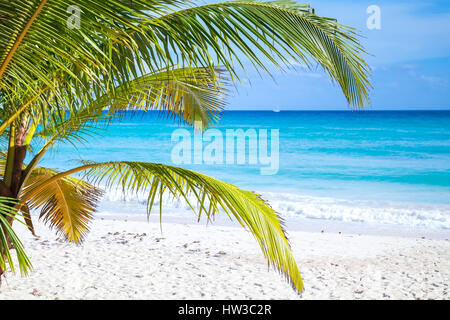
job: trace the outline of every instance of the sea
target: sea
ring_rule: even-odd
[[[42,165],[63,170],[79,165],[79,160],[106,161],[124,160],[163,163],[192,169],[258,193],[285,219],[349,222],[364,225],[402,226],[410,229],[418,228],[430,230],[450,231],[450,111],[225,111],[219,123],[213,126],[216,146],[222,142],[216,137],[223,136],[223,149],[215,148],[216,161],[195,160],[195,152],[205,150],[212,141],[170,116],[156,112],[126,112],[121,119],[95,132],[84,135],[85,141],[59,144],[46,155]],[[116,214],[145,215],[145,195],[122,194],[118,189],[107,190],[98,215]],[[240,130],[250,134],[244,145],[245,161],[226,161],[228,150],[226,144],[227,130]],[[183,202],[167,199],[164,203],[164,211],[169,215],[190,215],[188,208]],[[264,174],[261,169],[269,167],[268,162],[260,157],[261,146],[258,141],[266,141],[267,155],[274,156],[276,169]],[[193,156],[184,158],[184,164],[174,157],[174,151],[179,151],[181,134],[192,138],[184,146],[192,149],[181,154]],[[200,148],[193,139],[200,136],[204,140]],[[251,155],[257,158],[250,163]],[[220,162],[221,151],[224,158]],[[251,143],[255,138],[258,143]]]

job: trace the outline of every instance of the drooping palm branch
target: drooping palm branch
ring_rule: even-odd
[[[233,185],[187,169],[159,164],[139,162],[112,162],[102,163],[87,162],[82,166],[44,178],[40,177],[26,189],[20,199],[23,203],[34,202],[29,206],[44,205],[41,215],[45,221],[50,221],[51,226],[56,226],[69,240],[78,241],[88,231],[87,223],[91,216],[79,213],[81,206],[87,207],[97,201],[95,190],[91,185],[84,189],[85,182],[79,182],[68,193],[52,187],[62,183],[71,175],[85,171],[84,177],[96,184],[101,184],[109,188],[119,185],[124,193],[144,191],[148,192],[148,214],[150,214],[157,196],[162,204],[163,195],[167,193],[170,196],[177,199],[181,198],[188,203],[191,208],[198,213],[199,220],[202,215],[206,216],[208,220],[212,218],[222,210],[231,218],[236,219],[242,226],[250,231],[259,243],[264,255],[272,265],[285,275],[296,290],[303,291],[303,285],[301,277],[293,256],[280,218],[272,208],[258,195],[249,191],[242,190]],[[71,203],[68,207],[66,202],[59,199],[70,192]],[[81,192],[74,192],[79,196],[73,197],[72,192],[80,188]],[[198,202],[197,210],[191,200]],[[56,213],[49,213],[48,206]],[[72,210],[74,214],[63,214]],[[73,216],[77,216],[78,220],[73,221]],[[90,207],[88,211],[94,211]]]
[[[114,88],[113,92],[109,92],[95,101],[89,109],[107,107],[112,114],[117,111],[128,110],[158,110],[195,127],[197,122],[201,124],[201,128],[207,128],[217,123],[225,106],[225,100],[228,91],[226,87],[229,83],[225,70],[216,69],[213,74],[208,68],[167,68],[141,76]]]
[[[55,227],[67,240],[75,242],[80,242],[89,230],[88,223],[92,219],[99,200],[102,195],[102,191],[94,186],[80,179],[73,177],[67,176],[47,184],[39,193],[35,193],[26,201],[27,205],[30,209],[41,208],[40,218],[51,227]],[[27,184],[23,189],[24,199],[28,198],[26,195],[28,190],[41,183],[49,180],[59,173],[57,171],[41,167],[37,167],[33,169]]]

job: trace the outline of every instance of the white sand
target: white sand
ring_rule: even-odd
[[[23,277],[9,273],[0,288],[0,300],[7,299],[448,299],[450,278],[450,242],[446,240],[430,240],[418,238],[303,232],[289,232],[289,237],[307,289],[301,296],[297,295],[281,276],[272,269],[268,271],[266,263],[256,243],[250,234],[238,227],[165,223],[161,234],[159,224],[133,221],[94,220],[92,230],[84,244],[79,246],[63,242],[43,225],[36,223],[39,239],[35,239],[23,227],[17,228],[35,268],[29,277]]]

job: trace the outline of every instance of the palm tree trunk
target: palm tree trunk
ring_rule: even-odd
[[[17,199],[20,191],[23,172],[23,164],[26,154],[27,147],[24,143],[28,130],[29,117],[26,116],[21,119],[19,127],[15,130],[11,130],[11,132],[15,131],[16,133],[13,138],[14,142],[13,149],[8,151],[8,157],[12,157],[9,181],[0,181],[0,196]],[[7,222],[12,226],[15,217],[7,216],[5,217]],[[9,238],[6,238],[9,249],[13,249],[14,248]],[[1,276],[7,271],[0,268],[0,284],[1,282]],[[4,252],[0,252],[0,254],[4,254]],[[10,162],[8,158],[7,163]]]
[[[29,128],[29,124],[30,116],[23,116],[20,121],[19,127],[15,130],[14,145],[14,159],[12,167],[11,179],[10,184],[10,189],[15,198],[17,198],[20,191],[22,175],[23,173],[23,164],[26,154],[27,146],[25,145],[25,141]]]
[[[0,196],[5,197],[13,197],[13,195],[10,190],[10,188],[6,185],[4,181],[0,181]],[[1,276],[4,274],[5,270],[3,270],[0,266],[0,285],[1,283]],[[8,223],[12,224],[12,218],[10,221],[9,217],[5,217],[8,221]],[[0,255],[1,253],[4,257],[5,256],[3,250],[0,250]],[[10,242],[8,238],[7,237],[8,246],[10,246]],[[1,247],[0,249],[2,249]]]

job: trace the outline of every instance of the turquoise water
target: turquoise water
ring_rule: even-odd
[[[279,164],[280,169],[276,175],[264,176],[260,174],[261,165],[226,165],[182,165],[235,184],[241,187],[266,193],[277,198],[281,206],[284,201],[282,195],[335,199],[342,201],[390,202],[390,206],[404,204],[422,206],[439,206],[441,222],[445,224],[449,221],[442,217],[450,214],[446,205],[450,205],[450,111],[391,111],[369,112],[287,111],[277,112],[229,111],[224,113],[222,120],[215,128],[225,133],[225,129],[278,129],[280,149]],[[78,146],[77,151],[70,145],[61,145],[44,161],[46,165],[58,168],[67,168],[77,163],[68,160],[82,159],[99,161],[130,160],[167,163],[172,165],[171,152],[175,144],[171,140],[172,133],[180,124],[154,113],[128,115],[123,121],[110,125],[107,132],[100,132],[101,135],[89,138],[89,144]]]

